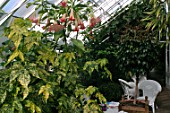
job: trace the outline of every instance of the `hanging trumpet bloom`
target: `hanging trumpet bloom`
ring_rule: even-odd
[[[67,0],[62,0],[60,3],[61,6],[63,7],[67,7]]]
[[[80,29],[85,29],[85,28],[84,24],[80,18],[77,19],[78,26],[80,26]]]
[[[80,29],[83,29],[81,30],[85,29],[84,23],[80,25]]]
[[[60,21],[61,23],[66,22],[66,14],[63,14],[62,18],[60,18]]]
[[[31,17],[28,19],[32,21],[30,22],[37,24],[38,26],[39,20],[38,18]]]
[[[94,18],[93,16],[90,20],[90,26],[89,24],[90,28],[93,28],[96,24],[101,22],[101,21],[100,17]]]
[[[53,23],[55,24],[49,26],[48,31],[51,32],[57,32],[65,28],[64,27],[63,25],[58,25],[57,23]]]
[[[96,20],[93,16],[90,20],[90,25],[89,25],[91,28],[95,26],[96,24]]]
[[[83,23],[80,18],[78,20],[77,18],[78,26],[79,26],[83,24]]]
[[[99,17],[96,18],[96,23],[100,23],[101,22],[101,18]]]
[[[76,20],[75,25],[74,31],[78,31],[77,32],[79,31],[78,22]]]
[[[74,31],[79,31],[79,29],[78,24],[76,27],[75,25]]]
[[[73,8],[71,8],[69,20],[71,21],[75,21]]]

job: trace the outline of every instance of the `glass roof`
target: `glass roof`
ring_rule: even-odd
[[[30,2],[35,1],[33,0],[1,0],[0,3],[0,7],[2,11],[1,10],[0,17],[0,25],[2,25],[8,18],[12,16],[13,17],[17,17],[26,18],[30,16],[35,10],[35,6],[32,6],[28,8],[26,8],[27,3]],[[117,10],[122,8],[131,3],[134,0],[82,0],[82,2],[86,2],[90,1],[94,6],[94,13],[96,17],[100,17],[102,22],[103,23],[107,21],[110,17],[114,15],[114,14]],[[63,0],[46,0],[49,2],[57,5],[58,4]],[[2,12],[3,10],[3,14]]]

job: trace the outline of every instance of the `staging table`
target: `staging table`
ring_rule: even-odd
[[[118,111],[119,102],[108,102],[107,105],[107,110],[103,112],[106,113],[128,113],[123,111]]]

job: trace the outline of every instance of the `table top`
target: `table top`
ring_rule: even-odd
[[[108,102],[107,105],[107,110],[103,112],[106,113],[128,113],[123,111],[118,111],[119,102],[115,102],[111,101],[113,102]]]
[[[114,107],[116,108],[108,108],[106,112],[105,110],[104,113],[120,113],[118,111],[118,107]]]
[[[113,107],[115,108],[108,108],[106,112],[105,110],[104,113],[127,113],[129,112],[119,111],[118,112],[118,107]]]

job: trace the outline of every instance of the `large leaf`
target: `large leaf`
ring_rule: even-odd
[[[47,101],[50,95],[53,95],[53,92],[51,88],[51,85],[47,84],[45,86],[41,86],[41,87],[38,93],[39,95],[43,93],[43,98],[46,103],[47,103]]]
[[[40,78],[38,71],[35,69],[31,69],[28,71],[32,74],[31,75],[37,78]]]
[[[17,70],[13,70],[10,75],[10,82],[14,81],[19,75],[19,74]]]
[[[31,79],[30,75],[29,75],[28,71],[24,70],[23,74],[21,74],[18,78],[18,80],[23,87],[24,88],[28,88],[28,84],[30,83]]]
[[[29,100],[28,101],[27,99],[26,104],[25,106],[29,108],[30,112],[31,113],[41,113],[42,112],[40,108],[33,102]]]
[[[84,44],[82,43],[83,42],[77,39],[73,39],[73,37],[71,40],[75,46],[82,50],[83,51],[85,51]]]
[[[19,55],[19,51],[17,50],[16,49],[8,59],[7,64],[6,62],[5,67],[7,65]]]
[[[3,93],[1,92],[0,97],[0,101],[2,104],[5,100],[7,96],[7,92],[5,91]]]
[[[28,96],[29,92],[29,88],[25,88],[23,92],[23,99],[24,99]]]
[[[19,58],[22,60],[20,61],[24,61],[24,55],[20,50],[19,53]]]

